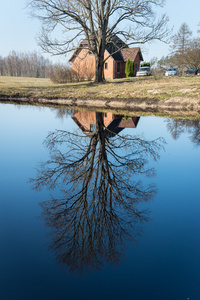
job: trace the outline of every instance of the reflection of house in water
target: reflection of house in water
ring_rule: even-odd
[[[110,112],[105,112],[107,113],[102,113],[103,115],[103,120],[105,128],[105,133],[108,137],[112,137],[122,131],[123,129],[128,128],[136,128],[139,121],[140,117],[133,117],[125,118],[124,116],[120,115],[116,115]],[[86,135],[90,136],[96,130],[97,116],[99,113],[92,111],[74,111],[74,115],[72,118],[74,121],[78,126]]]

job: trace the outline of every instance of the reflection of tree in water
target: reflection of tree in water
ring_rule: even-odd
[[[186,132],[190,134],[191,141],[197,146],[200,146],[200,120],[179,119],[167,119],[167,128],[171,134],[174,139],[177,140],[181,135],[182,134]]]
[[[68,265],[71,270],[77,270],[81,271],[86,268],[99,268],[104,260],[111,264],[118,263],[122,247],[128,238],[134,239],[141,231],[141,224],[148,220],[147,211],[136,209],[139,203],[150,200],[155,195],[156,189],[152,184],[145,188],[139,181],[135,181],[136,175],[144,174],[150,176],[154,174],[154,170],[146,167],[147,157],[151,156],[155,160],[159,157],[158,152],[162,147],[163,141],[159,139],[150,142],[137,137],[117,135],[109,140],[104,127],[102,113],[97,113],[96,130],[90,138],[65,131],[56,131],[49,134],[46,140],[46,144],[50,151],[50,160],[44,163],[38,171],[38,176],[33,181],[36,189],[45,185],[51,188],[59,187],[63,193],[62,199],[53,199],[42,203],[43,215],[47,225],[51,228],[52,242],[50,248],[54,250],[60,263]]]
[[[56,110],[56,113],[57,117],[61,119],[68,118],[68,117],[73,115],[73,109],[60,108],[55,110],[55,108],[51,109],[55,112]]]

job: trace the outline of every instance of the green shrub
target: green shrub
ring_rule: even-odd
[[[146,67],[144,66],[150,67],[150,62],[143,62],[141,65],[141,67]]]
[[[128,58],[126,62],[126,63],[125,69],[126,77],[129,77],[130,71],[130,59]]]

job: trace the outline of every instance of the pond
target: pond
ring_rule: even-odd
[[[40,299],[83,300],[94,299],[137,300],[200,299],[200,188],[199,181],[200,159],[200,120],[174,119],[149,116],[147,117],[120,115],[109,112],[99,113],[89,111],[6,104],[0,104],[0,268],[0,299],[5,300]]]

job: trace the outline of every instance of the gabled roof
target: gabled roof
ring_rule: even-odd
[[[139,121],[140,117],[134,117],[128,118],[126,121],[125,118],[122,116],[116,116],[109,125],[105,128],[104,132],[105,136],[109,137],[113,137],[117,134],[121,132],[123,129],[128,128],[136,128]]]
[[[143,57],[141,51],[139,47],[131,48],[126,47],[128,48],[123,48],[121,51],[122,56],[124,61],[127,61],[128,57],[131,61],[134,61],[138,53],[139,53],[140,57],[140,60],[143,61]]]
[[[123,48],[119,51],[113,54],[111,53],[114,51],[109,51],[109,49],[106,49],[111,55],[115,61],[121,61],[126,62],[128,58],[132,61],[134,61],[137,55],[139,54],[141,62],[142,60],[143,62],[143,57],[141,51],[142,50],[138,47],[132,48],[124,47],[126,48]]]
[[[113,34],[112,38],[111,39],[106,48],[106,49],[111,56],[115,61],[122,61],[126,62],[128,58],[132,61],[134,61],[138,53],[139,53],[140,57],[140,60],[144,61],[143,60],[143,59],[141,51],[139,47],[131,48],[128,47],[118,36]],[[88,42],[87,39],[84,39],[80,44],[73,54],[69,60],[71,62],[76,58],[82,49],[87,49]],[[118,49],[122,49],[118,51],[117,52]]]
[[[111,38],[110,39],[109,43],[107,44],[106,49],[108,52],[113,58],[115,60],[123,61],[123,58],[121,53],[121,49],[129,46],[123,42],[117,35],[113,34]]]
[[[88,43],[86,39],[82,40],[82,41],[73,54],[69,60],[69,62],[72,62],[78,55],[82,49],[87,49],[87,47]]]

